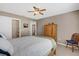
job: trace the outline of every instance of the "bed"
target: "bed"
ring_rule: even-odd
[[[51,39],[51,41],[49,37],[49,39],[45,37],[39,37],[31,36],[28,36],[24,37],[11,40],[11,44],[12,43],[14,48],[14,52],[13,56],[47,56],[53,48],[53,52],[54,51],[56,47],[56,43],[55,43],[54,39]]]
[[[10,56],[10,55],[13,56],[47,56],[50,52],[51,50],[55,51],[56,47],[56,41],[55,43],[54,39],[43,37],[29,36],[25,36],[27,37],[22,37],[10,40],[9,41],[6,37],[0,38],[0,55],[3,56],[7,55]]]

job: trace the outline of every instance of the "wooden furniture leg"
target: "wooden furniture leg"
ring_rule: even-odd
[[[74,45],[72,43],[72,52],[74,52]]]
[[[56,49],[54,52],[54,55],[56,55]]]
[[[66,45],[66,49],[68,46],[68,42]]]

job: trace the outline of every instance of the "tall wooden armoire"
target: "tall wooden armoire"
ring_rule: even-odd
[[[48,24],[44,25],[44,36],[52,37],[53,38],[57,41],[57,24],[51,23],[52,24]]]

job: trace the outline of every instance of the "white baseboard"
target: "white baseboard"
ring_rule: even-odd
[[[66,44],[57,42],[57,44],[61,45],[66,47]],[[73,47],[68,45],[67,47],[71,48]],[[76,46],[75,49],[78,49]]]
[[[64,46],[66,46],[66,44],[57,42],[57,44]]]

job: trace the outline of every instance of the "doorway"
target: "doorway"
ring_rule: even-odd
[[[19,36],[19,20],[12,20],[12,38],[18,38]]]
[[[32,35],[35,35],[35,24],[33,24],[32,27]]]

